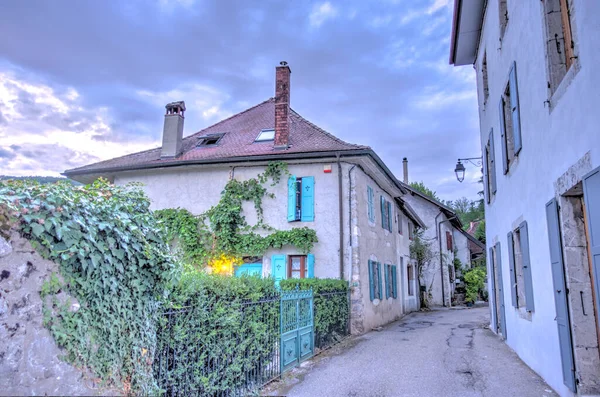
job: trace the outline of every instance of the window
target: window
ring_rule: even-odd
[[[273,129],[263,129],[256,138],[255,141],[256,142],[273,141],[275,136],[275,130]]]
[[[408,265],[407,263],[407,272],[408,290],[408,294],[409,296],[413,296],[415,295],[414,276],[414,265],[409,263]]]
[[[302,255],[292,255],[288,257],[288,261],[287,276],[289,278],[307,278],[306,256]]]
[[[386,298],[397,298],[397,269],[396,265],[386,264],[384,269],[385,273]]]
[[[482,65],[482,82],[483,90],[484,106],[487,101],[489,97],[488,73],[487,68],[487,54],[485,51],[484,53]]]
[[[507,85],[503,96],[501,96],[499,104],[499,113],[501,136],[503,167],[504,174],[508,173],[509,169],[515,158],[519,153],[522,147],[521,133],[520,112],[517,78],[516,62],[513,62],[509,74],[509,81]]]
[[[276,254],[271,256],[271,275],[275,280],[277,286],[281,280],[289,278],[314,278],[314,268],[315,258],[313,254],[301,255],[292,255],[288,256],[280,254]]]
[[[414,226],[412,222],[410,221],[408,221],[408,231],[409,239],[412,240],[413,240],[414,236]]]
[[[397,218],[398,228],[398,232],[401,236],[403,233],[403,216],[399,209],[397,209]]]
[[[292,175],[288,180],[288,213],[287,215],[288,221],[295,221],[310,222],[314,221],[314,177],[302,177],[298,178]]]
[[[374,200],[374,195],[373,190],[369,185],[367,188],[367,195],[368,215],[369,221],[374,223],[375,221]]]
[[[382,291],[381,268],[381,264],[378,262],[369,260],[368,264],[369,268],[370,299],[372,301],[376,299],[382,300]]]
[[[500,41],[502,41],[508,22],[508,19],[507,0],[499,0],[499,11],[500,33]]]
[[[529,252],[528,230],[527,223],[523,222],[516,230],[508,233],[509,261],[510,269],[511,291],[512,303],[513,307],[518,308],[523,307],[530,312],[534,310],[531,268]]]
[[[549,77],[548,82],[548,87],[552,95],[560,84],[563,78],[571,67],[576,59],[575,52],[575,41],[573,36],[572,21],[572,14],[573,0],[543,0],[545,24],[546,26],[546,47]]]
[[[391,203],[388,201],[382,196],[380,196],[381,205],[382,221],[382,227],[387,230],[391,232],[392,230],[392,218]]]
[[[209,134],[202,136],[198,138],[199,140],[197,144],[198,147],[215,146],[218,144],[221,139],[225,134],[223,133],[220,133],[216,134]]]
[[[453,249],[453,237],[451,232],[447,231],[446,232],[446,239],[447,249],[448,251],[452,251]]]

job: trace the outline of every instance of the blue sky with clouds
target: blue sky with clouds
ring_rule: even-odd
[[[313,1],[149,0],[109,1],[28,0],[2,3],[0,17],[0,95],[0,175],[57,175],[66,169],[160,145],[165,103],[184,99],[188,108],[184,135],[188,135],[274,95],[274,67],[286,59],[292,69],[291,106],[309,120],[348,142],[370,145],[400,178],[402,174],[402,157],[408,157],[410,180],[423,181],[445,199],[477,198],[479,169],[469,166],[466,181],[459,185],[453,172],[457,157],[479,156],[478,126],[475,77],[472,67],[453,68],[448,63],[452,10],[452,0]]]

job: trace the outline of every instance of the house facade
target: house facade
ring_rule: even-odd
[[[549,0],[535,1],[501,0],[475,1],[455,0],[450,63],[456,65],[473,65],[476,70],[481,141],[485,172],[487,262],[491,308],[491,326],[522,359],[562,396],[600,394],[600,136],[599,130],[600,74],[597,69],[600,53],[597,39],[600,35],[600,2],[583,0]]]
[[[264,223],[276,229],[285,230],[305,226],[315,230],[319,241],[307,255],[292,246],[269,249],[262,258],[240,266],[235,272],[258,274],[276,279],[313,277],[348,279],[351,289],[351,329],[353,333],[365,332],[399,318],[406,313],[418,308],[416,269],[410,259],[408,230],[424,227],[424,223],[403,199],[407,191],[370,147],[345,143],[306,120],[290,107],[290,67],[283,64],[276,68],[276,96],[194,134],[183,138],[186,107],[184,101],[167,104],[162,147],[66,171],[65,176],[86,183],[102,176],[119,185],[140,181],[151,201],[153,210],[182,207],[196,215],[201,214],[219,202],[224,187],[230,179],[247,180],[265,171],[269,163],[276,161],[286,162],[290,178],[267,189],[274,195],[263,199]],[[256,213],[252,203],[244,203],[243,213],[250,225],[257,223]]]

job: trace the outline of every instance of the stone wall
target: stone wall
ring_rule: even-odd
[[[42,300],[39,293],[43,283],[54,272],[58,272],[58,265],[41,257],[26,240],[13,231],[7,240],[0,235],[0,341],[0,395],[87,395],[116,394],[99,388],[92,377],[61,360],[62,351],[56,344],[51,334],[42,324]],[[73,299],[72,310],[78,310],[78,304]]]

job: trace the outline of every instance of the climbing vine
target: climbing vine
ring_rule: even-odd
[[[276,230],[265,223],[263,213],[263,198],[275,198],[273,193],[269,192],[267,186],[275,187],[284,176],[288,176],[287,164],[282,162],[270,162],[262,174],[254,178],[242,181],[235,179],[228,180],[217,204],[204,213],[196,217],[184,209],[164,209],[156,212],[166,227],[168,235],[179,245],[185,263],[196,268],[201,268],[217,258],[228,257],[261,256],[270,248],[280,248],[286,245],[293,245],[304,253],[308,253],[317,241],[316,231],[307,227],[295,228],[288,230]],[[257,217],[257,223],[250,226],[243,213],[243,202],[253,202]]]

